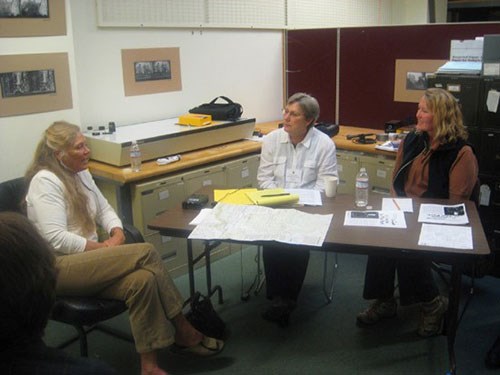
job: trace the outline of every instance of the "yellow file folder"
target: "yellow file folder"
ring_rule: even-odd
[[[252,205],[254,204],[247,195],[247,193],[257,191],[257,188],[246,188],[244,189],[218,189],[214,190],[214,199],[216,202],[220,202],[234,204]]]

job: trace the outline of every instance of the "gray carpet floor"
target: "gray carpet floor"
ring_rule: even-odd
[[[213,282],[222,286],[224,293],[224,303],[218,306],[216,298],[212,298],[215,307],[230,329],[230,334],[223,352],[217,356],[207,359],[188,357],[162,350],[159,354],[160,364],[172,375],[203,374],[382,374],[446,374],[448,367],[448,354],[445,336],[423,339],[416,334],[419,312],[419,306],[400,308],[397,317],[368,328],[357,327],[354,316],[368,304],[361,298],[366,256],[339,254],[333,301],[327,305],[322,286],[324,255],[318,252],[312,252],[306,280],[300,298],[299,305],[292,315],[289,328],[281,328],[262,319],[260,314],[269,305],[263,289],[257,296],[252,291],[247,302],[241,300],[242,292],[250,286],[256,273],[256,249],[251,247],[213,263]],[[500,331],[500,280],[488,276],[475,280],[474,293],[459,328],[456,341],[457,373],[469,375],[496,373],[484,367],[484,356]],[[139,359],[132,344],[94,330],[89,335],[89,356],[102,359],[117,369],[119,374],[139,374]],[[73,328],[50,321],[45,338],[47,343],[54,346],[74,334]],[[128,317],[126,313],[105,323],[124,332],[130,332]],[[174,279],[184,296],[188,295],[187,275]],[[196,271],[197,289],[205,291],[203,268]],[[470,278],[464,277],[462,303],[469,296]],[[78,356],[79,352],[78,342],[64,349]],[[442,284],[443,293],[447,286]]]

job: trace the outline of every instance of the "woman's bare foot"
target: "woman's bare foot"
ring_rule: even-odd
[[[141,375],[168,375],[168,373],[158,367],[155,368],[146,370],[144,369],[141,370]]]
[[[168,375],[168,373],[160,368],[157,363],[157,354],[155,350],[151,352],[143,353],[140,354],[141,362],[141,375]]]

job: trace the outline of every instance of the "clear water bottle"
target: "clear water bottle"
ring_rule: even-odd
[[[364,167],[361,167],[359,172],[356,177],[355,194],[355,203],[357,207],[363,207],[367,206],[368,202],[369,182],[369,177]]]
[[[137,141],[133,140],[132,143],[130,150],[130,158],[131,168],[133,172],[139,172],[141,168],[141,164],[142,158],[141,151],[138,144],[137,145]]]

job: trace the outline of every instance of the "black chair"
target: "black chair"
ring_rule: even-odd
[[[475,259],[471,263],[467,263],[463,271],[464,274],[471,277],[471,295],[474,291],[474,279],[484,277],[487,273],[487,269],[490,261],[487,256],[481,258]],[[451,274],[451,267],[443,265],[437,262],[432,262],[432,268],[438,275],[447,286],[449,286],[449,281],[447,275]],[[479,208],[480,192],[480,180],[478,179],[474,187],[469,200],[473,202],[477,208]]]
[[[474,260],[464,265],[463,274],[470,277],[470,282],[469,293],[462,309],[462,311],[458,319],[458,323],[459,325],[469,305],[475,290],[475,279],[485,277],[488,273],[488,271],[491,266],[491,256],[484,256],[479,258],[474,257]],[[448,289],[450,287],[450,283],[449,279],[451,274],[451,266],[441,264],[437,262],[432,262],[431,269],[437,273]],[[474,202],[475,206],[479,209],[480,201],[480,180],[478,179],[474,187],[469,200]]]
[[[81,356],[88,356],[87,334],[93,330],[99,330],[128,341],[134,342],[133,338],[129,335],[100,324],[102,322],[118,315],[126,311],[128,306],[122,301],[90,297],[64,296],[57,296],[56,302],[51,315],[50,319],[59,322],[65,323],[73,326],[76,330],[78,335],[69,339],[57,347],[62,349],[77,340],[80,342],[80,350]],[[23,209],[23,202],[27,188],[23,177],[0,183],[0,211],[11,211],[25,213]],[[144,242],[142,234],[133,226],[125,224],[124,229],[127,243]]]

